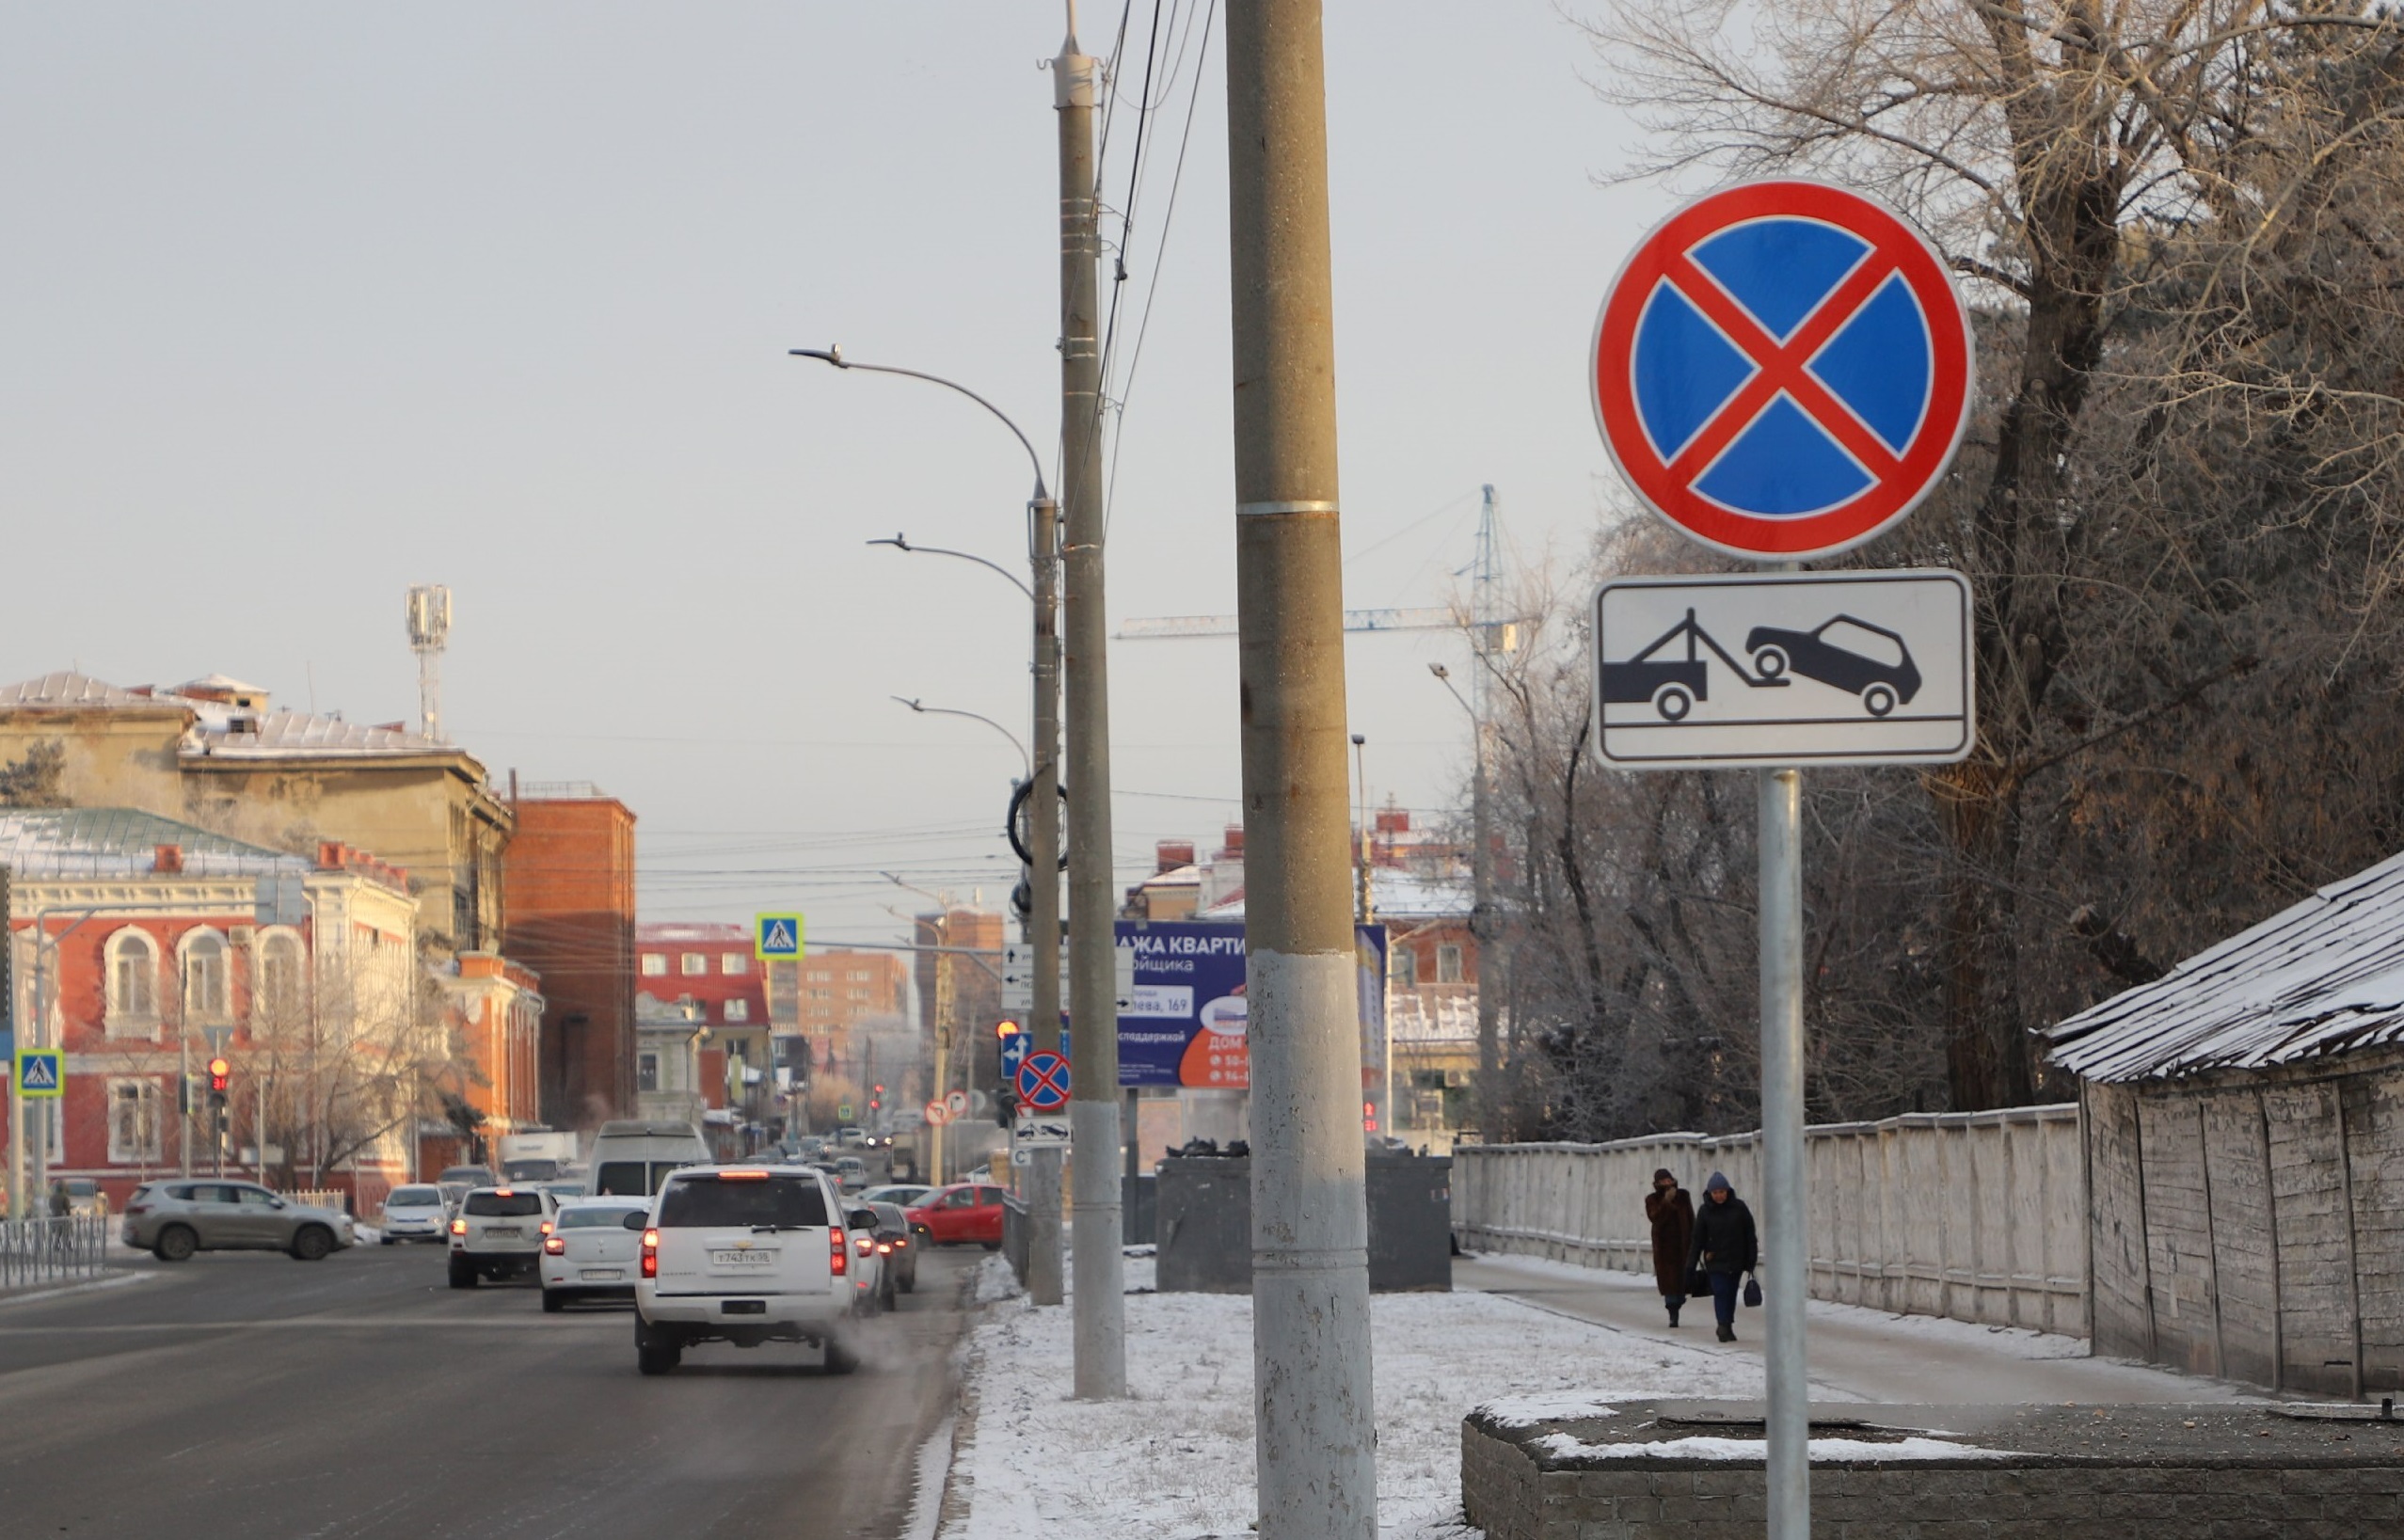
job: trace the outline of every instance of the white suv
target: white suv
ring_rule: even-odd
[[[823,1346],[828,1372],[846,1374],[857,1367],[858,1357],[843,1337],[853,1317],[870,1312],[881,1291],[873,1287],[879,1260],[872,1246],[861,1252],[848,1230],[873,1230],[871,1211],[847,1214],[832,1183],[813,1167],[721,1165],[673,1171],[653,1202],[641,1246],[635,1294],[635,1336],[641,1373],[659,1375],[676,1368],[685,1345],[722,1340],[748,1348],[772,1340]]]
[[[534,1277],[543,1243],[550,1232],[557,1202],[540,1187],[475,1187],[466,1195],[449,1227],[449,1284],[454,1289],[473,1289],[482,1278]]]

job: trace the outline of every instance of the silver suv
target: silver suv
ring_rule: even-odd
[[[474,1188],[466,1195],[449,1227],[449,1283],[453,1289],[473,1289],[481,1279],[534,1277],[543,1242],[551,1232],[556,1200],[541,1187],[490,1186]]]
[[[846,1214],[832,1181],[806,1167],[728,1166],[690,1167],[673,1172],[653,1201],[642,1238],[635,1291],[638,1365],[645,1374],[663,1374],[676,1367],[686,1345],[721,1340],[749,1348],[772,1340],[822,1345],[828,1373],[849,1373],[859,1360],[843,1334],[855,1316],[873,1313],[881,1293],[874,1215],[864,1208]]]
[[[151,1250],[162,1262],[185,1262],[198,1250],[240,1249],[282,1250],[298,1260],[315,1262],[354,1242],[351,1219],[336,1210],[295,1203],[254,1183],[215,1180],[144,1183],[128,1198],[120,1233],[126,1245]]]

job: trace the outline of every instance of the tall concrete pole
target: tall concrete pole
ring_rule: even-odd
[[[1035,960],[1029,1032],[1034,1048],[1057,1052],[1060,1015],[1059,959],[1060,938],[1059,849],[1059,640],[1058,627],[1058,504],[1048,498],[1030,504],[1030,555],[1034,591],[1033,676],[1034,766],[1028,802],[1029,901],[1027,938]],[[1027,1288],[1033,1304],[1057,1307],[1064,1297],[1061,1261],[1061,1161],[1057,1148],[1033,1150],[1025,1190],[1030,1229]]]
[[[1346,827],[1345,714],[1322,37],[1319,0],[1230,0],[1227,10],[1234,450],[1250,1058],[1257,1476],[1260,1540],[1377,1540],[1360,1051]]]
[[[1115,913],[1105,608],[1098,208],[1093,114],[1100,71],[1098,61],[1078,50],[1072,0],[1067,36],[1053,67],[1059,131],[1061,256],[1062,463],[1061,476],[1069,808],[1074,1303],[1074,1389],[1079,1399],[1117,1399],[1125,1395],[1122,1214],[1118,1167],[1121,1138],[1116,1032]]]
[[[1765,1363],[1768,1397],[1766,1473],[1768,1540],[1809,1540],[1808,1395],[1806,1338],[1807,1267],[1803,1024],[1800,775],[1793,768],[1759,770],[1759,989],[1763,1185],[1761,1270],[1766,1276]]]

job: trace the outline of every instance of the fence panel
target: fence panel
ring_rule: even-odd
[[[63,1216],[0,1222],[0,1291],[89,1279],[102,1276],[107,1267],[111,1221],[103,1215]]]
[[[2088,1330],[2083,1154],[2077,1105],[2066,1103],[1969,1114],[1912,1115],[1877,1122],[1818,1126],[1806,1130],[1811,1296],[1877,1309],[2085,1336]],[[1666,1167],[1698,1196],[1711,1170],[1722,1170],[1759,1212],[1759,1135],[1752,1133],[1724,1136],[1667,1133],[1609,1143],[1460,1146],[1454,1152],[1455,1231],[1470,1248],[1536,1255],[1589,1266],[1638,1273],[1650,1272],[1650,1240],[1642,1207],[1654,1169]]]

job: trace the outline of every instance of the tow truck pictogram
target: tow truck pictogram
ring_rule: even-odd
[[[1674,723],[1686,719],[1696,702],[1707,700],[1709,665],[1700,654],[1706,648],[1750,688],[1785,688],[1791,683],[1786,677],[1756,675],[1699,626],[1695,610],[1689,608],[1683,619],[1626,661],[1602,663],[1600,673],[1603,704],[1650,704],[1664,720]],[[1685,658],[1656,659],[1654,655],[1682,638],[1685,643]]]

